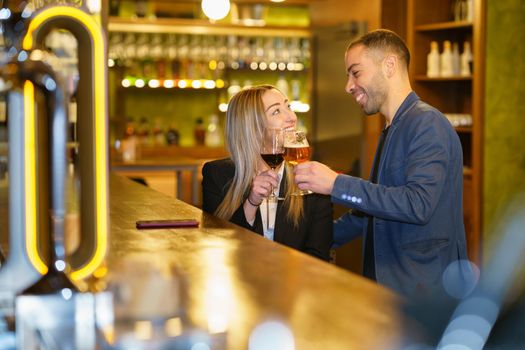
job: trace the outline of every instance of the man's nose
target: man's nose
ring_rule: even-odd
[[[351,76],[349,76],[346,83],[345,87],[345,91],[349,94],[353,94],[352,93],[355,87],[354,80]]]

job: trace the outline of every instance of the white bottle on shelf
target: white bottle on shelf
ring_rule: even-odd
[[[451,47],[451,42],[447,40],[445,42],[444,40],[443,52],[441,53],[440,60],[440,76],[443,77],[449,77],[453,76],[453,61]]]
[[[430,77],[438,77],[440,74],[440,56],[438,48],[438,44],[435,40],[430,43],[430,51],[428,55],[427,56],[427,76]]]
[[[459,44],[456,42],[455,41],[452,45],[452,55],[453,71],[453,75],[455,76],[459,76],[460,74],[460,61]]]
[[[460,75],[463,76],[469,76],[472,74],[472,70],[471,66],[473,58],[471,48],[470,42],[466,41],[464,43],[463,53],[462,53],[460,58],[461,64],[461,68]]]
[[[466,11],[465,20],[469,21],[473,21],[474,17],[474,0],[467,0],[466,3]]]

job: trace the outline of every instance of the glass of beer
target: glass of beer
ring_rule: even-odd
[[[298,164],[306,161],[310,159],[310,154],[311,152],[308,141],[306,137],[306,133],[304,131],[294,130],[285,130],[284,151],[285,149],[284,156],[285,161],[289,163],[293,167]],[[302,190],[298,189],[291,194],[293,195],[305,195],[313,193],[308,190]]]

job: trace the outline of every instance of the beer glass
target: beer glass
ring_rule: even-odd
[[[284,155],[284,159],[293,167],[298,164],[306,161],[310,159],[310,148],[304,131],[294,130],[286,130],[285,134],[284,147],[285,150]],[[293,195],[305,195],[313,193],[308,190],[302,190],[298,189],[291,194]]]

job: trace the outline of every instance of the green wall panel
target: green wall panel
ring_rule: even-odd
[[[488,256],[495,240],[502,231],[498,228],[500,219],[514,198],[521,193],[525,193],[525,0],[487,0],[486,82],[485,101],[484,169],[483,176],[484,257]]]

